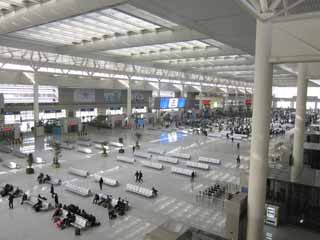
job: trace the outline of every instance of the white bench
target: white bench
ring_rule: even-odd
[[[192,161],[188,162],[185,164],[189,167],[197,168],[200,169],[209,170],[209,165],[207,164],[196,162],[190,162]]]
[[[95,143],[94,148],[101,150],[104,148],[107,150],[109,150],[109,146],[102,146],[102,144],[96,144]]]
[[[230,138],[233,138],[235,140],[242,140],[242,137],[240,135],[234,134],[230,136],[232,137]]]
[[[223,136],[219,133],[210,133],[209,132],[208,137],[220,138]]]
[[[66,143],[63,143],[59,146],[63,149],[69,150],[73,150],[74,149],[74,145]]]
[[[78,141],[78,145],[81,146],[86,147],[90,147],[91,145],[91,143],[90,142]]]
[[[88,137],[82,136],[81,136],[82,137],[78,137],[78,141],[87,142],[92,140]]]
[[[116,186],[118,185],[118,181],[110,178],[104,177],[98,175],[95,175],[94,178],[96,182],[99,182],[101,177],[102,177],[103,181],[103,185],[104,184],[111,186]]]
[[[159,170],[162,170],[163,169],[163,165],[159,163],[152,162],[146,161],[141,161],[141,163],[142,165],[147,167],[152,168]]]
[[[89,227],[89,223],[88,220],[76,214],[75,215],[75,222],[74,222],[70,224],[76,228],[80,229],[84,229],[88,227]],[[65,218],[67,217],[68,211],[64,209],[62,209],[62,217]]]
[[[126,162],[124,163],[129,163],[133,164],[135,161],[135,159],[133,158],[128,157],[124,156],[117,156],[117,161]]]
[[[19,169],[22,167],[20,165],[14,162],[10,161],[11,162],[4,162],[3,165],[4,166],[10,169]]]
[[[54,208],[52,204],[45,200],[41,199],[40,199],[42,202],[42,208],[41,206],[40,211],[46,211],[50,210]],[[32,195],[28,195],[27,198],[28,199],[24,202],[32,206],[34,206],[38,201],[38,196]]]
[[[87,170],[77,169],[72,167],[71,166],[68,170],[69,173],[75,175],[83,177],[85,177],[89,176],[89,172]]]
[[[219,165],[221,164],[221,160],[217,159],[209,158],[200,156],[198,160],[199,162],[203,162],[208,163]]]
[[[146,151],[149,153],[157,154],[162,155],[166,154],[165,153],[165,151],[161,149],[154,148],[150,148]]]
[[[109,145],[115,147],[117,147],[120,148],[125,146],[121,143],[117,142],[110,142]]]
[[[172,167],[171,170],[172,173],[180,174],[182,175],[191,176],[192,174],[192,172],[195,172],[193,170],[181,168],[176,167]]]
[[[126,191],[132,192],[149,198],[154,196],[153,195],[152,190],[138,186],[130,184],[127,184],[126,187]]]
[[[248,135],[242,134],[233,134],[233,135],[235,138],[236,140],[236,137],[241,137],[241,139],[245,139],[248,138]]]
[[[76,194],[83,196],[91,196],[92,194],[91,190],[88,188],[81,187],[70,183],[67,183],[65,186],[66,190],[67,190]]]
[[[40,157],[36,157],[34,161],[34,164],[44,164],[47,162],[44,160]]]
[[[152,158],[151,157],[151,154],[149,153],[139,151],[135,151],[137,152],[134,152],[134,156],[137,157],[148,159]]]
[[[189,154],[174,152],[173,153],[169,153],[168,155],[174,157],[184,159],[190,160],[191,159],[191,155]]]
[[[78,152],[79,152],[87,154],[91,154],[92,152],[93,151],[89,148],[80,147],[78,148]]]
[[[165,156],[158,156],[155,158],[159,161],[170,163],[174,164],[178,164],[179,160],[176,158]]]

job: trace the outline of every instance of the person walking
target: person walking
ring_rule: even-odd
[[[134,153],[136,148],[134,144],[132,148],[133,153]]]
[[[240,143],[237,143],[237,148],[239,151],[240,147]]]
[[[240,156],[238,155],[236,159],[237,163],[237,166],[239,169],[240,165]]]
[[[56,209],[59,205],[59,202],[58,195],[59,194],[55,193],[54,198]]]
[[[136,182],[139,182],[139,172],[137,170],[135,174],[136,180]]]
[[[193,182],[195,177],[195,173],[196,172],[192,171],[191,178],[191,182]]]
[[[11,194],[10,194],[8,199],[9,201],[9,209],[13,209],[13,204],[14,196]]]
[[[99,183],[100,190],[102,190],[103,184],[103,178],[101,177],[100,176]]]
[[[52,198],[56,197],[55,196],[55,193],[53,184],[51,184],[50,191]]]
[[[139,172],[139,175],[138,179],[139,183],[143,182],[143,175],[141,169]]]

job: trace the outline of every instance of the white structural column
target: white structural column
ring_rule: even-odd
[[[185,94],[185,87],[183,83],[181,86],[181,96],[182,98],[186,96],[184,96]]]
[[[127,115],[129,118],[132,114],[132,93],[131,95],[132,91],[132,83],[131,76],[128,76],[128,81],[127,96]]]
[[[199,109],[202,110],[203,106],[202,102],[203,94],[202,84],[200,84],[199,89]]]
[[[250,158],[250,166],[248,190],[248,215],[247,236],[247,240],[254,240],[263,239],[264,216],[265,206],[267,167],[268,159],[269,137],[269,132],[271,113],[270,115],[272,99],[272,64],[269,63],[271,48],[271,32],[272,26],[270,21],[263,22],[257,19],[256,34],[255,67],[253,107],[252,134]]]
[[[305,117],[306,109],[307,93],[308,81],[306,77],[307,73],[307,63],[300,63],[298,66],[297,92],[296,106],[295,125],[294,135],[293,150],[293,161],[292,178],[295,179],[299,176],[303,168],[304,141],[305,127]]]
[[[32,75],[31,73],[31,77],[33,77],[33,93],[34,99],[33,104],[34,116],[34,120],[35,128],[33,129],[36,129],[36,127],[39,121],[39,86],[37,77],[37,73],[35,71]]]

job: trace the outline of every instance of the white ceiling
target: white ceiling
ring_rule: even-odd
[[[129,1],[121,0],[83,0],[43,1],[39,0],[25,1],[0,1],[0,10],[3,2],[18,2],[16,7],[12,5],[4,6],[0,20],[0,68],[7,69],[9,64],[29,66],[53,73],[91,76],[105,78],[118,78],[119,76],[140,77],[147,81],[155,81],[161,78],[169,81],[206,83],[214,85],[232,85],[245,88],[252,87],[254,72],[255,23],[260,11],[265,7],[274,8],[275,15],[285,17],[320,9],[316,1],[287,0],[288,7],[284,5],[282,0],[269,0],[266,6],[253,4],[257,1],[245,0],[202,0],[195,4],[194,0],[133,0]],[[294,40],[307,42],[307,48],[312,48],[313,54],[318,55],[319,39],[313,36],[314,30],[309,27],[319,22],[301,22],[298,29],[287,22],[275,22],[273,41],[280,43],[273,50],[274,59],[288,52],[294,55],[300,54],[300,49],[294,49],[295,45],[283,42],[290,36]],[[295,83],[296,73],[283,65],[278,65],[274,67],[274,82]]]

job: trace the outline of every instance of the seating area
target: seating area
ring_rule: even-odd
[[[118,160],[116,161],[119,161],[132,164],[135,162],[135,159],[130,157],[123,156],[119,156],[119,154],[116,159]]]
[[[103,184],[110,186],[116,186],[120,183],[117,180],[105,177],[99,176],[100,175],[95,175],[94,178],[95,182],[99,182],[101,177],[103,180]]]
[[[164,150],[157,148],[148,148],[147,152],[150,153],[154,154],[163,155],[165,154],[165,150]]]
[[[46,162],[43,158],[39,157],[37,157],[35,158],[33,163],[36,164],[45,164]]]
[[[85,230],[89,228],[89,227],[93,227],[100,226],[100,222],[97,221],[95,216],[91,214],[88,214],[83,208],[82,210],[77,206],[73,204],[69,204],[71,205],[65,205],[62,207],[57,207],[52,217],[53,220],[57,227],[62,230],[66,228],[71,226],[75,228],[76,230],[75,232],[77,236],[81,234],[81,230]]]
[[[181,159],[190,160],[191,158],[191,154],[182,153],[176,152],[171,153],[167,154],[172,157],[180,158]]]
[[[39,195],[38,196],[34,195],[28,195],[27,193],[27,198],[24,202],[28,204],[33,207],[33,208],[36,212],[43,211],[48,211],[53,209],[54,208],[52,204],[45,198]]]
[[[134,151],[134,156],[137,157],[142,158],[149,159],[153,156],[149,153],[148,153],[140,151],[136,151],[135,153]]]
[[[77,143],[79,146],[86,147],[90,147],[91,146],[91,142],[82,141],[78,141]]]
[[[61,179],[57,178],[55,178],[47,174],[46,175],[45,177],[43,173],[40,173],[37,178],[38,183],[40,184],[61,185],[62,182]]]
[[[147,161],[140,161],[140,162],[143,166],[159,170],[162,170],[163,169],[163,165],[159,163]]]
[[[21,189],[18,188],[20,187],[16,187],[16,189],[13,185],[9,184],[4,184],[3,186],[2,184],[0,191],[0,195],[1,197],[5,197],[9,195],[9,194],[13,195],[14,199],[16,197],[20,197],[23,193]]]
[[[209,170],[210,168],[208,164],[196,162],[194,162],[190,161],[185,164],[189,167],[201,169],[205,170]]]
[[[92,152],[93,151],[89,148],[83,147],[78,147],[78,152],[79,152],[87,154],[91,154]]]
[[[179,162],[180,161],[176,158],[165,156],[156,156],[156,158],[158,161],[174,164],[178,164]]]
[[[115,142],[109,142],[109,145],[115,147],[120,148],[124,147],[124,144],[123,143]]]
[[[154,196],[153,191],[150,189],[149,189],[142,187],[131,184],[127,184],[126,187],[126,191],[138,194],[139,195],[141,195],[145,197],[150,198]]]
[[[198,160],[200,162],[208,163],[217,165],[221,165],[221,161],[220,159],[216,159],[204,157],[200,156]]]
[[[130,208],[129,201],[120,197],[118,198],[113,198],[113,196],[111,195],[100,193],[99,194],[95,194],[93,201],[93,203],[108,209],[108,213],[109,217],[110,220],[114,219],[117,217],[117,213],[119,216],[123,216]]]
[[[9,162],[4,162],[2,165],[10,169],[19,169],[22,167],[20,165],[15,162],[11,161]]]
[[[89,176],[89,172],[87,170],[79,169],[71,167],[68,169],[68,173],[78,176],[82,177],[86,177],[85,178]]]
[[[182,175],[189,176],[191,177],[193,172],[195,173],[195,171],[193,170],[182,168],[176,167],[172,167],[171,170],[172,173],[178,174]]]
[[[65,186],[65,188],[66,190],[81,196],[86,197],[91,196],[92,194],[91,190],[87,188],[79,186],[69,183],[68,182]]]

